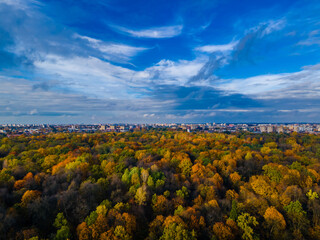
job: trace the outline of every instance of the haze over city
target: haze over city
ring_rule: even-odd
[[[11,0],[0,0],[0,124],[21,123],[25,124],[112,123],[158,123],[253,122],[258,123],[305,122],[318,123],[320,118],[320,2],[315,0],[293,1],[248,1],[149,1],[99,0],[95,1]]]

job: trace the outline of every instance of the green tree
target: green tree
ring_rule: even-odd
[[[249,240],[258,239],[258,238],[254,233],[252,226],[257,226],[258,224],[258,223],[255,217],[250,215],[249,213],[243,213],[238,217],[237,222],[237,224],[239,228],[243,231],[242,238],[246,240]]]
[[[70,239],[71,236],[69,227],[67,226],[62,226],[57,232],[55,238],[55,240],[65,240]]]
[[[58,213],[55,220],[53,225],[55,226],[53,227],[60,228],[67,225],[67,221],[62,212],[61,212],[59,213]]]
[[[152,176],[148,176],[147,183],[148,186],[152,188],[154,187],[154,182]]]
[[[236,221],[238,217],[237,202],[234,200],[232,200],[232,207],[230,213],[230,218],[235,221]]]
[[[128,168],[126,168],[123,175],[122,176],[121,180],[126,184],[129,185],[130,183],[131,178],[130,173]]]
[[[301,204],[298,200],[296,201],[292,201],[286,206],[284,208],[287,214],[292,226],[294,230],[303,230],[309,223],[308,219],[306,217],[306,213],[303,209]]]
[[[58,213],[55,220],[53,225],[57,228],[58,228],[55,238],[55,240],[66,240],[70,238],[71,236],[70,230],[68,226],[68,223],[66,219],[63,214],[64,213],[60,213],[62,212]]]
[[[160,240],[173,240],[171,239],[180,240],[194,240],[196,239],[196,235],[194,231],[191,232],[186,229],[181,223],[177,224],[178,223],[172,223],[168,225],[170,226],[165,227],[163,234],[160,238]]]
[[[114,231],[114,235],[120,239],[123,240],[130,240],[131,238],[129,234],[128,234],[123,226],[119,225],[117,226],[116,227]]]
[[[87,226],[91,226],[96,220],[98,216],[98,213],[96,211],[92,211],[89,216],[86,217],[85,221],[87,224]]]

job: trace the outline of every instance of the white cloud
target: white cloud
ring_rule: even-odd
[[[265,21],[267,22],[262,22],[259,24],[253,27],[248,29],[245,34],[249,34],[253,32],[257,32],[259,33],[258,36],[259,37],[261,38],[274,32],[282,30],[286,25],[287,22],[286,21],[283,17],[282,19],[273,20]]]
[[[202,52],[210,53],[217,52],[221,52],[232,51],[236,45],[237,45],[238,41],[235,41],[230,43],[221,45],[207,45],[195,48],[195,50]]]
[[[320,108],[309,108],[307,109],[287,109],[277,110],[278,112],[289,113],[293,112],[306,113],[320,112]]]
[[[109,25],[113,28],[116,29],[116,30],[134,37],[143,38],[171,38],[180,35],[182,31],[183,27],[183,25],[175,25],[171,26],[155,27],[146,29],[138,30],[134,30],[119,26]]]
[[[227,91],[225,92],[238,93],[248,95],[250,95],[256,98],[270,99],[289,98],[320,98],[320,72],[319,65],[318,65],[304,67],[302,71],[291,73],[274,74],[260,75],[252,77],[240,79],[222,79],[215,82],[217,89]]]
[[[83,94],[89,97],[96,97],[100,99],[125,99],[129,100],[147,96],[151,92],[153,87],[160,85],[170,85],[183,86],[187,84],[188,80],[198,72],[207,60],[207,57],[199,57],[192,61],[180,60],[176,62],[169,60],[162,60],[153,66],[141,71],[135,71],[124,67],[118,66],[94,57],[65,56],[49,54],[34,62],[35,69],[37,74],[45,75],[47,80],[55,81],[57,78],[62,86],[69,91]]]
[[[130,60],[135,56],[144,51],[148,50],[148,48],[138,47],[134,47],[126,45],[120,44],[100,44],[94,48],[98,49],[101,53],[102,53],[105,59],[116,62],[126,62]]]
[[[141,120],[146,111],[151,112],[145,120],[150,120],[158,117],[158,113],[166,106],[166,110],[170,109],[174,103],[172,100],[168,100],[158,101],[150,98],[136,99],[127,99],[121,100],[105,98],[93,98],[90,94],[82,93],[72,93],[68,91],[60,91],[65,87],[63,82],[49,90],[45,90],[40,88],[34,88],[35,82],[20,78],[0,77],[0,81],[2,85],[0,89],[0,117],[5,122],[7,118],[9,122],[13,119],[21,122],[38,120],[40,123],[47,122],[64,121],[73,122],[91,122],[91,116],[96,116],[95,121],[100,122],[110,120],[107,122],[118,122],[121,120],[124,122]],[[37,118],[32,118],[35,114]]]
[[[270,34],[275,31],[279,31],[285,27],[286,22],[283,18],[278,20],[271,20],[265,23],[262,23],[255,27],[248,30],[248,32],[255,32],[264,27],[262,32],[260,33],[260,37]],[[223,52],[232,51],[236,47],[239,42],[240,41],[233,41],[227,44],[217,45],[210,45],[200,46],[194,49],[197,51],[209,53],[218,52]]]
[[[309,33],[309,35],[310,37],[315,36],[320,34],[320,30],[318,29],[316,30],[314,30]]]
[[[36,0],[0,0],[0,4],[3,4],[14,7],[15,8],[25,10],[28,8],[30,8],[30,5],[42,5],[42,3]]]
[[[297,45],[307,46],[316,45],[320,45],[320,37],[309,37],[306,39],[298,42]]]
[[[212,20],[210,20],[210,21],[200,27],[201,30],[205,30],[206,29],[212,24]]]
[[[237,112],[239,113],[244,112],[242,113],[251,112],[263,112],[266,110],[256,109],[236,109],[230,108],[232,109],[217,109],[214,111],[221,112]]]
[[[37,109],[33,109],[30,111],[30,115],[33,115],[38,113]]]
[[[284,109],[282,110],[277,110],[278,112],[289,113],[295,111],[297,110],[294,110],[290,109],[292,110]]]
[[[87,36],[83,36],[78,34],[74,34],[75,39],[76,38],[79,38],[87,41],[92,44],[98,44],[102,41],[101,40],[95,39]]]
[[[151,114],[144,114],[143,117],[146,118],[151,118],[155,117],[155,114],[153,113]]]
[[[260,93],[281,88],[281,85],[286,84],[287,82],[285,78],[283,80],[282,76],[284,76],[279,74],[280,75],[263,75],[242,79],[222,79],[218,81],[217,80],[217,85],[218,89],[240,93],[245,94],[260,94]]]
[[[76,34],[75,37],[85,40],[86,40],[88,45],[93,48],[98,50],[104,55],[105,59],[111,60],[114,61],[120,60],[121,61],[127,61],[141,52],[150,49],[148,48],[140,47],[136,47],[123,44],[113,43],[109,43],[96,39],[85,36],[81,36]]]
[[[168,84],[177,85],[181,86],[186,84],[192,76],[198,73],[198,72],[206,61],[208,58],[203,57],[190,61],[184,60],[180,60],[176,62],[169,60],[162,60],[155,65],[144,70],[144,71],[140,72],[135,75],[134,79],[143,79],[150,80],[157,84]]]
[[[266,27],[262,33],[262,38],[265,35],[271,34],[273,32],[281,30],[285,27],[286,23],[286,20],[284,19],[280,19],[276,20],[271,20],[268,22]]]
[[[203,118],[212,117],[216,116],[216,113],[212,110],[189,110],[189,111],[181,113],[175,113],[165,114],[165,118],[170,120],[181,121],[189,119],[198,119]]]
[[[124,97],[130,99],[133,95],[127,93],[127,89],[130,85],[130,79],[135,72],[126,68],[120,67],[93,57],[86,58],[82,57],[64,57],[56,55],[48,55],[41,61],[35,61],[34,65],[39,73],[48,75],[48,77],[60,79],[70,89],[79,92],[85,93],[92,96],[103,98],[111,98],[118,99]]]

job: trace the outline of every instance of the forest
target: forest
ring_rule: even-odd
[[[166,130],[144,131],[120,133],[54,133],[12,137],[0,136],[0,239],[33,240],[47,239],[116,240],[132,240],[136,239],[157,240],[189,240],[202,239],[206,240],[261,239],[320,239],[320,135],[291,133],[291,134],[213,133],[172,131]]]

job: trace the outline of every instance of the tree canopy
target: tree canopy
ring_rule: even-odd
[[[117,239],[144,239],[148,240],[187,239],[320,239],[320,153],[320,136],[304,134],[196,133],[165,130],[152,130],[139,132],[83,134],[79,133],[57,133],[12,137],[0,136],[0,239],[80,239],[84,240]]]

